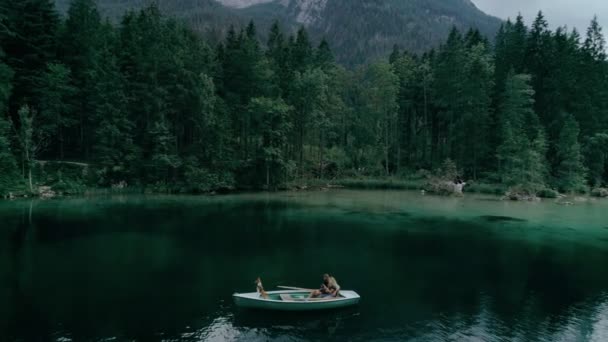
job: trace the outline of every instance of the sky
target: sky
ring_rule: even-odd
[[[597,15],[600,23],[604,28],[604,34],[608,35],[608,0],[473,0],[477,7],[489,14],[505,19],[510,17],[514,19],[520,11],[529,25],[539,10],[542,10],[551,27],[553,28],[566,25],[570,28],[576,27],[581,33],[585,32],[593,16]]]

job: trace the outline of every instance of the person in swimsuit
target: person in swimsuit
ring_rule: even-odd
[[[318,298],[337,297],[339,294],[340,287],[335,278],[327,274],[323,274],[323,283],[319,289],[311,292],[310,298]]]

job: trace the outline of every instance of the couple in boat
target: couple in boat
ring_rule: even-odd
[[[335,278],[328,274],[323,274],[323,282],[318,290],[314,290],[310,293],[309,298],[325,298],[338,297],[339,295],[340,287]],[[262,284],[260,277],[258,277],[255,282],[257,291],[262,298],[268,299],[268,295],[265,291]]]
[[[323,282],[318,290],[313,290],[308,298],[321,298],[338,297],[339,295],[340,287],[335,278],[328,274],[323,274]]]

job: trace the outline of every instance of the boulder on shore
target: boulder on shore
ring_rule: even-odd
[[[431,192],[436,194],[445,195],[452,195],[463,196],[463,192],[464,186],[468,183],[462,182],[458,182],[441,180],[431,181],[428,187]]]
[[[591,195],[595,197],[605,198],[608,197],[608,189],[606,188],[595,188],[591,191]]]
[[[55,191],[54,192],[50,186],[40,186],[38,189],[38,193],[41,198],[53,198],[57,195]]]

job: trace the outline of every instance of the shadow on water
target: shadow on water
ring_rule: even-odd
[[[486,215],[478,217],[482,220],[489,222],[525,222],[528,220],[523,219],[506,216],[501,216]]]

